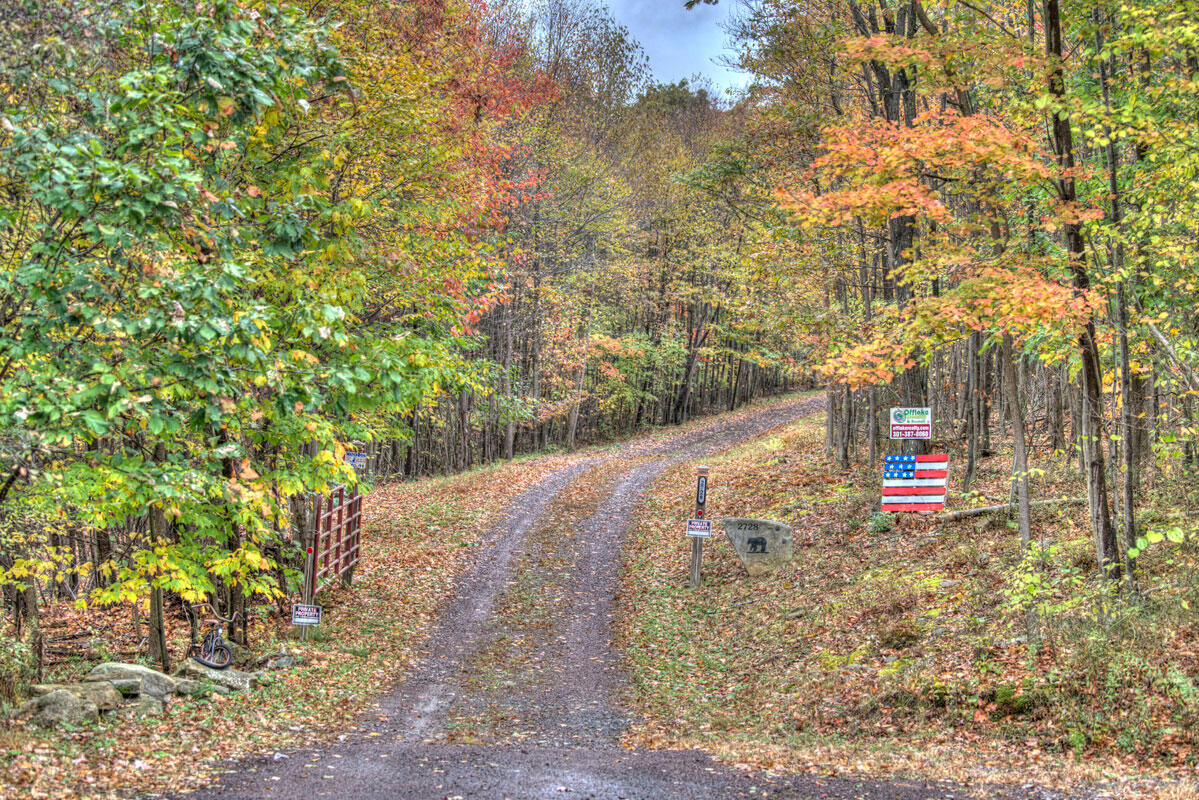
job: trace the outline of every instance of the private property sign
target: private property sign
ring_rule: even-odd
[[[295,603],[292,609],[292,625],[306,626],[317,625],[321,622],[322,611],[322,607],[318,605]]]
[[[890,440],[928,440],[932,438],[932,421],[931,408],[892,408],[890,412]]]
[[[687,522],[687,536],[697,538],[709,538],[712,534],[712,523],[710,520],[698,519],[689,519]]]

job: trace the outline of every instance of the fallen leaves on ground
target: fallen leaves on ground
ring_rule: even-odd
[[[273,682],[251,693],[207,700],[174,699],[162,718],[134,721],[112,718],[75,731],[42,731],[13,726],[0,731],[0,798],[122,797],[132,786],[143,792],[178,792],[206,784],[232,759],[320,743],[348,725],[384,687],[402,678],[415,659],[429,627],[487,533],[519,494],[552,470],[617,447],[632,457],[709,427],[754,414],[764,403],[758,402],[736,413],[651,432],[618,445],[608,444],[570,454],[524,459],[459,475],[382,486],[369,493],[364,504],[363,554],[351,588],[336,588],[321,595],[326,617],[306,642],[295,641],[289,620],[269,617],[250,627],[251,646],[258,653],[276,652],[281,641],[307,661],[303,666],[275,674]],[[79,611],[60,601],[43,614],[43,628],[70,653],[45,679],[70,682],[103,660],[145,660],[144,646],[130,622],[130,606]],[[181,615],[168,620],[168,639],[177,658],[184,651],[189,629]]]
[[[629,733],[629,745],[704,748],[734,762],[762,768],[849,775],[903,774],[969,784],[1032,782],[1046,786],[1117,784],[1131,794],[1170,776],[1193,780],[1199,733],[1199,691],[1187,692],[1199,675],[1194,618],[1164,613],[1152,619],[1154,641],[1105,639],[1082,625],[1074,635],[1063,617],[1051,619],[1040,647],[1028,647],[1024,616],[1010,605],[1011,575],[1020,558],[1019,539],[1002,518],[984,517],[943,524],[916,515],[876,518],[881,469],[859,464],[843,474],[830,469],[823,448],[823,416],[815,417],[709,460],[708,518],[759,517],[783,521],[795,527],[795,560],[774,575],[750,580],[721,531],[705,544],[702,587],[686,587],[690,549],[681,527],[693,511],[695,463],[681,465],[659,479],[629,531],[617,640],[631,670],[634,703],[645,719]],[[1077,559],[1085,572],[1089,543],[1084,509],[1037,513],[1034,535],[1044,542],[1062,544],[1061,559]],[[1080,491],[1066,465],[1047,462],[1036,487],[1040,497],[1075,496]],[[999,454],[982,464],[975,491],[1006,499],[1009,461]],[[1043,615],[1069,599],[1064,588],[1045,597]],[[1113,666],[1104,659],[1124,657],[1130,663]]]
[[[254,753],[312,745],[346,726],[381,689],[401,677],[414,658],[431,621],[452,591],[454,581],[512,498],[573,456],[522,461],[454,477],[386,485],[371,492],[365,501],[361,559],[352,586],[321,594],[326,617],[307,642],[287,640],[287,649],[307,660],[302,667],[270,674],[273,682],[250,693],[202,700],[174,698],[161,718],[138,721],[112,719],[71,732],[13,728],[0,732],[0,798],[112,797],[134,786],[141,792],[181,791],[210,782],[220,763]],[[78,612],[57,605],[45,622],[55,630],[91,630],[90,659],[61,666],[54,679],[69,680],[109,654],[133,655],[137,644],[128,621],[129,608]],[[275,620],[266,628],[251,628],[251,643],[258,652],[275,652],[281,639],[294,636],[287,620]],[[187,623],[174,618],[170,632],[179,656],[187,639]]]

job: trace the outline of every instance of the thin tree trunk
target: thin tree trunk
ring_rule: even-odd
[[[165,618],[162,588],[153,584],[157,577],[152,579],[150,598],[150,611],[148,635],[148,647],[151,660],[157,661],[164,672],[170,672],[170,657],[165,640]],[[153,504],[149,510],[150,546],[154,547],[167,539],[167,521],[163,508]],[[154,461],[161,462],[167,458],[164,444],[159,444],[154,450]]]
[[[982,335],[975,331],[969,338],[966,358],[967,380],[967,462],[963,480],[963,493],[969,491],[977,469],[979,430],[981,422],[981,397],[979,389],[979,373],[981,369],[981,363],[978,353]]]
[[[1119,578],[1122,566],[1118,552],[1116,533],[1111,521],[1102,440],[1103,436],[1102,377],[1093,316],[1079,335],[1078,342],[1082,363],[1082,412],[1084,423],[1084,458],[1092,527],[1098,562],[1103,573],[1113,579]],[[1063,203],[1071,205],[1078,201],[1073,173],[1075,162],[1071,122],[1066,114],[1051,114],[1052,144],[1060,169],[1065,173],[1056,180],[1059,198]],[[1065,104],[1067,98],[1063,66],[1063,36],[1059,0],[1045,0],[1043,16],[1046,52],[1055,65],[1048,78],[1048,90],[1058,102]],[[1085,293],[1090,287],[1080,222],[1069,222],[1064,225],[1065,242],[1075,289]]]
[[[1031,542],[1031,527],[1029,503],[1029,475],[1025,435],[1025,422],[1014,365],[1014,356],[1011,337],[1005,334],[1003,340],[1004,384],[1007,392],[1006,403],[1009,423],[1012,430],[1013,442],[1013,479],[1015,483],[1017,496],[1019,531],[1022,548],[1026,553]]]

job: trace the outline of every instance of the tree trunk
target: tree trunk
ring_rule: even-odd
[[[966,359],[967,381],[967,461],[963,479],[962,492],[968,492],[973,481],[977,466],[979,443],[979,430],[981,423],[981,396],[979,388],[979,374],[981,370],[981,362],[978,352],[981,340],[981,333],[975,332],[969,337]]]
[[[1137,444],[1136,438],[1128,337],[1128,318],[1123,281],[1118,285],[1117,298],[1117,313],[1121,383],[1121,450],[1123,458],[1122,494],[1125,567],[1127,584],[1130,591],[1136,591],[1136,560],[1128,553],[1135,545],[1137,534],[1135,500],[1138,484]]]
[[[580,410],[583,399],[584,380],[586,375],[587,359],[585,352],[578,371],[575,383],[575,401],[571,407],[568,421],[567,444],[568,450],[574,450],[576,443],[576,435]]]
[[[515,407],[511,374],[513,358],[514,336],[511,303],[506,303],[504,307],[504,345],[503,366],[501,374],[501,391],[509,404],[509,418],[506,423],[504,431],[504,458],[510,462],[514,456],[514,444],[516,428],[516,422],[511,412]]]
[[[159,662],[163,672],[170,672],[170,657],[165,640],[165,618],[162,587],[155,585],[159,576],[155,575],[151,580],[149,627],[148,631],[148,647],[151,660]],[[167,519],[161,506],[154,505],[149,508],[150,547],[153,547],[167,539]],[[166,460],[165,446],[159,443],[154,452],[154,460],[159,463]]]
[[[1092,527],[1098,562],[1103,573],[1113,579],[1120,578],[1121,566],[1116,535],[1111,519],[1102,442],[1103,433],[1102,384],[1101,367],[1093,317],[1077,337],[1081,357],[1082,413],[1084,425],[1084,460]],[[1056,181],[1059,198],[1065,204],[1072,205],[1078,201],[1074,176],[1075,161],[1071,122],[1067,115],[1051,114],[1053,148],[1062,174]],[[1048,91],[1064,106],[1067,99],[1062,63],[1063,39],[1059,0],[1045,0],[1043,16],[1046,52],[1055,65],[1048,78]],[[1069,222],[1064,225],[1065,242],[1075,289],[1082,293],[1090,288],[1080,222]]]
[[[1003,341],[1004,383],[1007,394],[1006,405],[1013,438],[1013,478],[1015,482],[1018,510],[1019,531],[1022,549],[1027,552],[1031,541],[1031,527],[1029,503],[1029,476],[1026,445],[1024,416],[1019,394],[1019,386],[1014,368],[1011,336],[1005,334]]]

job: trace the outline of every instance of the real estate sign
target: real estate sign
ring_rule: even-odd
[[[895,440],[922,439],[927,440],[932,439],[932,421],[931,408],[891,408],[890,413],[890,439]]]

